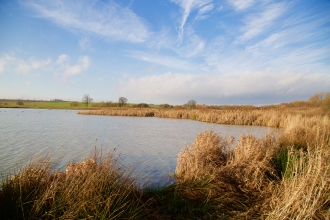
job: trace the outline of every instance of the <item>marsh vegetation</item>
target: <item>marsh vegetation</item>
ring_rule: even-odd
[[[37,161],[20,170],[13,176],[8,176],[2,183],[0,194],[0,206],[3,219],[76,219],[80,218],[97,219],[330,219],[330,119],[326,106],[293,106],[287,105],[264,108],[238,108],[224,110],[203,108],[191,109],[165,109],[109,108],[79,113],[88,114],[178,118],[225,124],[270,126],[283,128],[281,134],[269,134],[262,138],[249,135],[242,135],[237,142],[212,131],[206,131],[197,135],[194,143],[183,148],[178,156],[176,169],[174,175],[177,181],[169,186],[148,185],[141,188],[135,186],[130,170],[126,170],[118,163],[118,158],[114,158],[111,152],[101,154],[96,148],[93,154],[82,162],[68,165],[66,171],[60,172],[50,169],[47,157]]]

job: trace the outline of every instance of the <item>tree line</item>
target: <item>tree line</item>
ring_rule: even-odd
[[[120,97],[117,103],[111,102],[112,101],[106,102],[102,102],[98,105],[102,105],[103,106],[92,105],[95,107],[123,107],[127,105],[128,99],[124,97]],[[82,101],[87,108],[89,105],[93,100],[93,98],[91,98],[89,94],[85,94],[82,99]],[[190,108],[196,108],[197,102],[194,100],[190,100],[182,106]],[[149,107],[149,105],[145,103],[140,103],[132,106],[133,107],[140,107],[142,108]],[[162,104],[158,106],[161,108],[173,108],[173,106],[168,104]],[[71,102],[71,106],[76,107],[74,106],[78,106],[78,102]]]
[[[128,100],[124,97],[121,97],[119,98],[117,103],[114,103],[110,101],[111,102],[102,102],[104,103],[104,107],[108,107],[117,106],[122,107],[126,105]],[[93,99],[89,94],[85,94],[82,99],[82,101],[87,108],[89,105],[93,100]],[[73,103],[75,103],[74,101]]]

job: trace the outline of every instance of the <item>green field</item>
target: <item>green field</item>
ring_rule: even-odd
[[[81,102],[58,101],[42,101],[20,100],[8,100],[0,99],[0,108],[30,108],[51,109],[96,109],[104,107],[108,107],[110,106],[106,106],[104,102],[95,102],[89,103],[88,107],[85,106],[85,103]],[[158,108],[159,106],[160,105],[149,104],[150,109],[151,108]],[[130,107],[136,105],[132,103],[127,103],[126,106]],[[112,107],[118,106],[114,102]],[[19,104],[19,102],[21,102],[24,104]],[[72,104],[75,103],[75,105]]]
[[[21,105],[19,105],[17,100],[1,100],[0,103],[0,108],[33,108],[52,109],[81,109],[86,108],[83,104],[82,102],[78,103],[78,106],[74,107],[75,106],[71,106],[71,102],[65,102],[45,101],[34,101],[22,100],[23,104]]]

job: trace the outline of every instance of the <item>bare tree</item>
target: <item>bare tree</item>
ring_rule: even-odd
[[[189,100],[185,105],[190,108],[195,108],[197,103],[195,100]]]
[[[85,94],[83,97],[82,101],[85,103],[86,107],[87,107],[89,103],[93,100],[89,95],[90,94]]]
[[[118,101],[118,105],[121,107],[125,105],[127,103],[127,99],[124,97],[120,97]]]

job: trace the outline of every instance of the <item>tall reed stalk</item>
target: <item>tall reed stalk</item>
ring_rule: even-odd
[[[109,219],[144,219],[150,217],[150,212],[146,211],[152,200],[143,200],[141,191],[135,186],[134,181],[129,174],[117,165],[117,160],[110,153],[103,157],[100,151],[95,151],[93,155],[81,162],[69,164],[65,172],[58,172],[50,169],[49,163],[49,158],[42,158],[36,161],[32,162],[18,173],[10,178],[9,177],[2,182],[0,193],[0,218],[3,219]]]
[[[259,139],[249,135],[241,136],[236,146],[232,147],[229,141],[211,131],[198,134],[196,140],[192,145],[182,149],[179,155],[175,174],[185,198],[207,200],[214,209],[214,213],[222,213],[226,218],[241,219],[249,219],[262,216],[268,219],[330,219],[330,121],[328,117],[318,117],[314,116],[309,118],[297,116],[292,116],[286,124],[287,126],[281,135],[268,135],[263,138]]]
[[[225,110],[209,109],[168,109],[134,108],[104,108],[96,110],[79,111],[78,114],[91,115],[125,116],[148,117],[170,118],[181,119],[190,119],[205,122],[221,124],[242,125],[247,125],[264,126],[285,128],[294,120],[301,118],[309,118],[314,117],[320,118],[321,116],[318,111],[312,108],[307,110],[306,109],[290,108],[292,109],[270,108],[234,109]]]
[[[284,128],[281,133],[267,134],[262,139],[249,135],[242,135],[235,144],[232,138],[227,139],[211,131],[203,132],[197,135],[194,144],[183,148],[178,156],[177,165],[174,175],[178,181],[170,186],[150,189],[140,189],[135,186],[135,182],[126,171],[117,165],[117,159],[110,154],[104,156],[98,151],[82,162],[68,165],[65,172],[58,172],[50,169],[48,158],[32,163],[11,177],[7,177],[2,183],[0,191],[0,219],[177,219],[330,219],[330,116],[316,114],[315,112],[298,109],[289,111],[284,109],[243,109],[225,110],[203,109],[156,109],[108,108],[94,111],[84,111],[78,113],[83,114],[158,117],[189,119],[214,123],[245,125],[258,125]]]

